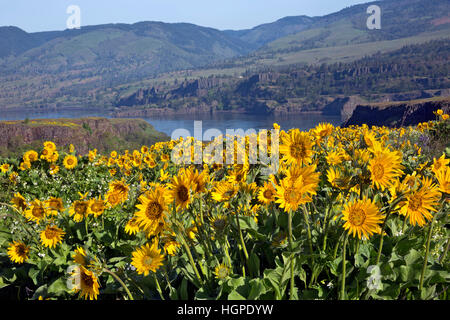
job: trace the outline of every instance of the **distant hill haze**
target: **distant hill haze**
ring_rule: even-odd
[[[72,30],[28,33],[16,27],[0,27],[0,108],[49,107],[77,106],[84,107],[115,107],[118,100],[153,81],[164,82],[183,81],[186,74],[203,78],[213,76],[239,77],[247,70],[262,70],[273,67],[300,64],[316,64],[355,60],[382,50],[384,52],[400,49],[405,44],[423,43],[427,40],[446,38],[450,33],[450,2],[446,0],[386,0],[353,6],[323,17],[291,16],[247,30],[218,30],[186,23],[141,22],[133,24],[109,24],[84,27]],[[368,30],[366,23],[368,16],[366,9],[372,3],[382,8],[382,30]]]

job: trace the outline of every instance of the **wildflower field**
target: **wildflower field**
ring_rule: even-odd
[[[450,155],[449,142],[450,122],[447,115],[438,112],[436,120],[413,127],[395,129],[365,126],[344,128],[321,124],[307,132],[292,129],[286,132],[276,124],[266,137],[255,137],[260,148],[264,147],[273,155],[271,144],[274,133],[279,133],[279,169],[268,175],[264,164],[249,164],[249,137],[243,137],[244,163],[220,164],[205,156],[200,164],[174,164],[173,149],[180,144],[206,149],[209,144],[189,139],[158,143],[120,154],[99,155],[94,149],[81,157],[73,147],[65,151],[50,141],[45,142],[40,150],[30,150],[19,159],[2,159],[0,178],[0,299],[97,299],[102,300],[179,299],[326,299],[448,299],[449,283],[449,233]],[[227,142],[223,140],[221,152],[212,155],[225,159]]]

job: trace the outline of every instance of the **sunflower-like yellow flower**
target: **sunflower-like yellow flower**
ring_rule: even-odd
[[[52,175],[54,175],[58,173],[60,169],[61,168],[57,165],[53,164],[51,164],[49,169],[49,173]]]
[[[333,125],[328,123],[319,123],[313,131],[319,141],[332,134],[334,129]]]
[[[279,151],[283,156],[282,160],[289,164],[295,164],[300,165],[307,164],[311,163],[312,159],[311,158],[314,152],[312,148],[313,148],[313,144],[308,133],[302,132],[297,129],[293,129],[290,133],[282,135],[282,143],[279,147]]]
[[[139,222],[137,217],[135,216],[134,216],[126,223],[125,228],[125,232],[130,235],[134,235],[138,233],[139,231]]]
[[[135,267],[138,274],[142,274],[146,277],[150,271],[155,272],[163,265],[164,256],[165,255],[161,254],[161,249],[158,248],[158,241],[155,240],[152,244],[147,243],[147,244],[139,248],[132,253],[132,262],[131,264]]]
[[[330,167],[327,171],[327,179],[330,184],[335,188],[342,189],[342,190],[347,189],[349,188],[350,178],[350,177],[345,174],[340,170],[336,168]]]
[[[55,226],[47,226],[46,229],[41,232],[40,237],[42,245],[43,245],[50,248],[57,247],[55,246],[61,242],[62,242],[63,237],[66,233],[61,229]]]
[[[436,177],[439,183],[439,189],[442,193],[449,194],[450,194],[450,167],[447,166],[447,167],[442,168],[438,171],[436,173]]]
[[[73,218],[75,222],[81,222],[87,215],[89,202],[84,200],[75,200],[69,209],[69,215]]]
[[[291,166],[288,171],[286,177],[276,187],[276,196],[277,200],[275,202],[280,204],[280,207],[284,209],[287,212],[291,210],[296,211],[299,205],[307,203],[312,201],[311,195],[315,195],[319,180],[319,173],[315,172],[316,165],[312,165],[305,167]]]
[[[56,151],[56,146],[54,142],[50,141],[45,141],[43,144],[44,148],[52,152]]]
[[[63,164],[66,169],[71,170],[75,168],[77,166],[78,162],[77,157],[73,155],[68,155],[64,158],[63,163]]]
[[[19,210],[24,211],[26,210],[28,205],[26,199],[18,192],[14,194],[14,195],[10,202],[14,205],[12,206],[16,208]]]
[[[263,186],[260,189],[258,193],[258,200],[262,203],[266,204],[266,205],[271,203],[275,201],[275,198],[276,190],[272,182],[268,181],[270,182],[265,182]]]
[[[390,187],[395,180],[397,178],[403,174],[403,166],[401,165],[402,159],[402,154],[397,151],[392,152],[387,149],[379,152],[376,152],[374,158],[370,160],[368,167],[371,173],[372,184],[379,188],[383,190]]]
[[[3,173],[5,173],[9,171],[10,167],[10,165],[6,163],[4,165],[3,163],[0,167],[0,171]]]
[[[147,234],[151,235],[156,234],[160,226],[165,224],[165,217],[168,209],[167,200],[166,190],[160,187],[158,187],[140,196],[138,199],[140,203],[136,206],[139,211],[135,215],[138,224]]]
[[[214,216],[209,218],[212,228],[216,231],[214,232],[220,233],[224,232],[228,224],[228,220],[226,216],[222,214],[218,214]]]
[[[111,202],[112,206],[125,202],[128,199],[129,185],[127,185],[123,179],[121,180],[115,180],[109,183],[109,189],[107,193],[107,197],[110,201],[111,200],[113,199],[109,199],[109,195],[116,195],[113,197],[115,201]]]
[[[44,203],[37,199],[36,199],[31,202],[31,203],[27,209],[24,213],[25,216],[28,220],[33,221],[39,224],[41,220],[45,218],[47,214],[47,210]]]
[[[97,149],[93,149],[95,150],[90,150],[88,154],[89,161],[92,162],[94,161],[97,156]]]
[[[236,195],[239,190],[238,186],[225,180],[226,181],[219,181],[215,183],[213,191],[211,193],[213,199],[218,202],[225,202],[230,200]]]
[[[354,236],[357,234],[358,238],[361,239],[362,235],[368,240],[372,234],[381,232],[380,224],[382,223],[384,218],[376,204],[370,199],[364,198],[361,200],[355,200],[345,205],[342,214],[345,222],[343,226],[348,232]]]
[[[7,253],[10,258],[11,261],[20,264],[24,263],[28,258],[30,249],[25,243],[13,241],[8,248],[8,249]]]
[[[214,273],[217,279],[222,280],[226,279],[231,273],[231,269],[226,265],[224,264],[220,264],[215,267]]]
[[[446,159],[445,156],[445,154],[441,154],[443,155],[438,159],[433,158],[433,163],[431,167],[431,171],[432,170],[434,174],[438,174],[437,173],[441,168],[448,167],[450,162],[450,159]]]
[[[161,237],[161,240],[163,244],[163,248],[165,252],[171,256],[174,256],[180,247],[180,243],[176,241],[176,237],[174,232],[170,232],[165,234]]]
[[[399,213],[406,216],[409,220],[410,224],[414,226],[417,224],[421,227],[427,223],[427,220],[432,220],[432,212],[437,211],[436,207],[439,205],[439,201],[441,197],[441,194],[438,190],[438,186],[432,182],[431,178],[424,178],[422,182],[422,186],[417,190],[413,191],[406,195],[406,200],[402,204],[404,205],[400,208]]]
[[[100,196],[97,198],[95,198],[88,201],[87,214],[92,214],[96,218],[102,215],[106,208],[106,202]]]
[[[191,187],[194,192],[194,193],[199,194],[205,192],[206,192],[207,185],[210,180],[209,171],[204,169],[204,170],[200,172],[197,170],[189,169],[186,171],[186,175],[187,175],[189,180],[192,184]]]
[[[82,266],[87,266],[90,264],[90,260],[87,255],[83,247],[77,246],[77,249],[74,250],[74,255],[73,253],[72,257],[74,260],[74,262]]]
[[[45,207],[48,209],[48,214],[56,216],[57,215],[64,210],[64,207],[63,202],[61,198],[52,197],[45,201],[44,202]]]
[[[97,276],[95,275],[93,271],[89,270],[81,265],[76,267],[71,275],[70,279],[74,285],[72,290],[75,292],[80,292],[80,296],[87,300],[97,300],[99,293],[99,287],[100,287]]]
[[[31,163],[36,161],[39,159],[39,155],[36,151],[32,150],[29,150],[24,154],[23,159],[25,163]]]
[[[230,170],[226,178],[230,183],[243,184],[245,184],[247,179],[247,174],[248,170],[246,166],[238,165],[234,165],[232,170]]]
[[[326,157],[328,164],[333,165],[335,166],[340,164],[344,160],[345,154],[343,150],[337,150],[339,151],[335,151],[329,152],[327,156]]]
[[[193,198],[191,192],[191,185],[192,181],[190,181],[188,176],[184,172],[180,172],[177,176],[173,177],[172,182],[168,184],[170,190],[168,194],[171,198],[171,202],[174,201],[177,208],[177,210],[184,209],[188,208]]]

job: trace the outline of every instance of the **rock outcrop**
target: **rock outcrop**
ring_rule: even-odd
[[[389,103],[380,103],[369,105],[358,105],[349,119],[343,123],[343,127],[366,124],[370,126],[381,126],[398,127],[414,125],[436,119],[435,111],[441,109],[446,113],[450,113],[450,97],[446,97],[444,98],[436,98],[403,102]]]
[[[95,118],[82,118],[78,119],[43,119],[20,121],[0,121],[0,155],[19,154],[25,149],[30,148],[41,148],[43,141],[52,141],[59,147],[66,147],[70,144],[74,145],[78,154],[85,154],[90,150],[96,148],[100,152],[108,152],[114,150],[120,150],[138,148],[142,145],[151,145],[159,141],[169,140],[168,136],[155,130],[152,125],[141,119],[117,119]]]

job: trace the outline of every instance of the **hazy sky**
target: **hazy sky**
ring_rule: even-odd
[[[311,16],[319,16],[338,11],[346,7],[356,4],[369,2],[370,0],[220,0],[31,0],[0,0],[0,26],[16,26],[30,32],[66,29],[66,22],[70,15],[65,12],[70,5],[78,5],[81,10],[81,26],[109,23],[133,23],[141,21],[187,22],[203,26],[221,29],[247,29],[263,23],[272,22],[286,16],[306,15]]]

